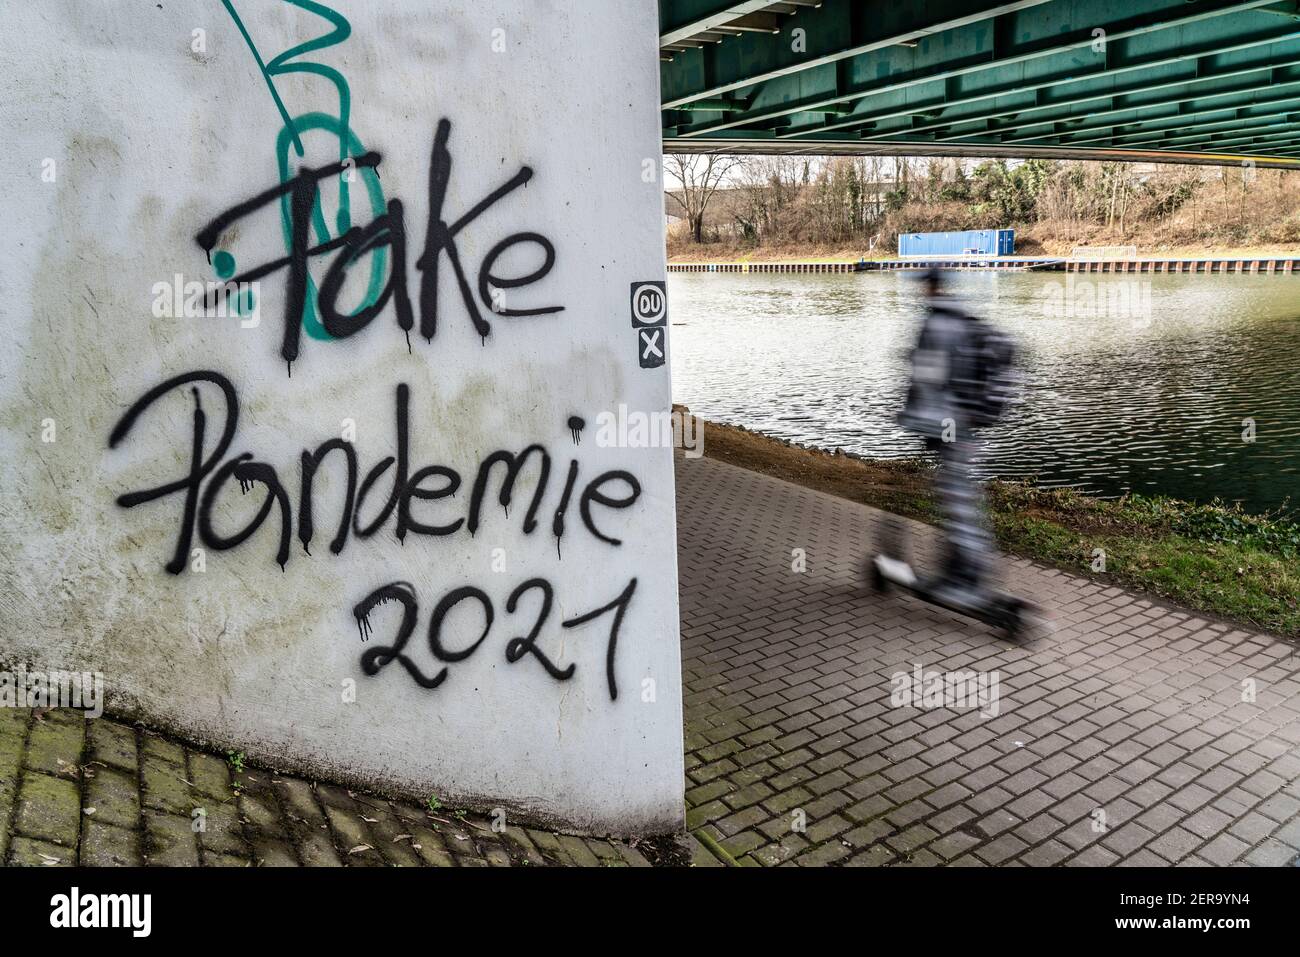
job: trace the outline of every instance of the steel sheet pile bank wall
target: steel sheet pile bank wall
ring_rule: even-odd
[[[0,112],[12,163],[3,272],[7,346],[0,355],[0,654],[6,667],[103,672],[110,705],[265,760],[422,794],[522,811],[595,831],[634,832],[677,827],[682,817],[681,708],[671,451],[642,430],[601,426],[669,412],[654,3],[237,0],[199,4],[65,1],[14,6],[2,37],[6,92]]]

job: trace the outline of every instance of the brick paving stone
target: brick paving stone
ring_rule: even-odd
[[[785,835],[779,840],[751,852],[750,857],[757,860],[765,866],[777,866],[782,865],[790,861],[809,847],[809,842],[800,834],[790,833]]]
[[[135,732],[133,728],[113,721],[96,719],[86,721],[88,753],[90,759],[113,767],[130,775],[136,775],[138,766],[138,751]]]
[[[187,752],[189,778],[195,790],[211,798],[224,799],[230,797],[231,787],[231,778],[229,764],[218,757],[191,750]]]
[[[1208,839],[1223,833],[1234,820],[1231,815],[1212,807],[1206,807],[1185,819],[1182,823],[1183,827],[1204,839]]]
[[[299,866],[298,858],[289,844],[271,839],[261,838],[255,838],[252,843],[253,851],[253,863],[258,866],[275,867],[294,867]]]
[[[1007,861],[1028,848],[1026,844],[1011,834],[1006,834],[981,846],[975,854],[987,863],[996,865]]]
[[[820,843],[841,834],[853,826],[851,822],[836,814],[825,818],[816,819],[815,824],[811,822],[804,833],[807,839],[814,843]]]
[[[1196,853],[1215,866],[1228,866],[1239,860],[1250,850],[1250,846],[1228,834],[1220,834]]]
[[[391,866],[418,867],[422,862],[420,856],[410,845],[412,838],[412,831],[392,811],[385,802],[382,806],[372,807],[363,813],[363,818],[370,826],[371,831],[379,842],[378,849],[385,860]]]
[[[142,783],[142,804],[146,807],[171,814],[189,816],[192,810],[201,803],[193,794],[185,775],[185,767],[160,758],[156,753],[146,755],[142,758],[140,772]]]
[[[850,848],[838,842],[827,842],[815,847],[795,858],[795,862],[802,866],[820,866],[832,863],[850,855]]]
[[[315,798],[324,810],[331,808],[347,810],[355,810],[356,803],[345,788],[330,784],[318,782],[314,788]]]
[[[755,806],[734,814],[723,817],[714,822],[720,831],[727,835],[731,836],[768,820],[771,816],[764,808]],[[811,808],[807,813],[810,821],[817,820]]]
[[[701,806],[734,790],[732,784],[725,779],[721,779],[687,790],[687,801],[692,806]]]
[[[198,833],[199,842],[206,855],[210,853],[248,857],[249,849],[243,834],[243,828],[233,795],[223,801],[206,799],[200,795],[196,800],[204,812],[203,819],[204,826]]]
[[[703,805],[688,808],[686,816],[686,826],[689,831],[693,831],[705,824],[719,819],[727,815],[731,810],[720,801],[714,801]]]
[[[1124,857],[1135,854],[1155,838],[1155,834],[1137,822],[1129,822],[1107,833],[1099,839],[1101,846]]]
[[[804,807],[814,799],[812,793],[800,787],[795,787],[778,794],[774,794],[762,803],[766,810],[775,815],[783,814],[800,807]]]
[[[80,796],[74,781],[46,774],[29,771],[23,775],[13,826],[16,834],[53,843],[75,850],[82,816]]]
[[[1269,838],[1245,856],[1244,860],[1248,863],[1260,866],[1286,866],[1295,864],[1297,854],[1295,850],[1280,842]]]
[[[839,835],[841,839],[856,847],[862,847],[883,840],[895,833],[896,828],[881,817],[861,824]]]
[[[26,746],[30,716],[29,709],[0,708],[0,761],[8,763],[20,763],[21,756]]]
[[[117,827],[94,820],[84,822],[78,862],[81,866],[106,867],[115,866],[139,866],[142,862],[139,831],[132,829]]]
[[[97,822],[134,830],[139,827],[140,805],[138,779],[114,768],[100,768],[84,782],[84,796],[85,812]]]
[[[692,835],[688,835],[685,840],[690,856],[691,865],[697,867],[721,867],[725,866],[724,862]]]
[[[1063,861],[1073,853],[1069,847],[1059,842],[1053,840],[1049,840],[1023,853],[1019,860],[1029,866],[1055,866]]]
[[[306,781],[290,778],[281,778],[273,783],[281,798],[285,813],[302,820],[319,824],[324,822],[324,813],[317,801],[311,784]]]
[[[271,789],[259,791],[241,791],[236,800],[240,817],[252,829],[259,834],[272,839],[279,839],[288,834],[277,798]]]
[[[525,833],[530,840],[546,860],[563,864],[569,864],[573,863],[568,856],[564,847],[560,844],[559,835],[535,829],[527,829]]]
[[[29,733],[25,763],[29,769],[54,775],[72,773],[81,761],[85,737],[85,721],[78,712],[60,711],[48,711],[40,720],[34,721]],[[78,714],[76,718],[66,717],[71,714]]]
[[[506,827],[501,836],[504,844],[511,847],[512,859],[516,860],[523,864],[538,866],[547,863],[535,843],[530,839],[526,831],[521,827]],[[428,861],[428,856],[418,847],[424,860]],[[418,830],[415,832],[417,840],[423,841]],[[696,852],[693,845],[691,851],[693,859]],[[695,840],[695,845],[699,845],[699,841]],[[440,843],[435,836],[435,842]]]
[[[327,817],[337,845],[350,866],[382,866],[384,861],[379,851],[375,849],[376,840],[372,837],[357,811],[329,805],[326,808]]]
[[[1144,848],[1135,853],[1118,861],[1114,866],[1121,867],[1168,867],[1170,863],[1148,849]],[[1183,860],[1191,860],[1190,857]]]
[[[1300,815],[1293,818],[1273,833],[1272,837],[1294,848],[1300,849]]]
[[[1284,793],[1278,793],[1259,803],[1255,809],[1260,813],[1279,823],[1294,820],[1300,813],[1300,801]]]
[[[1172,862],[1177,862],[1188,856],[1203,842],[1201,837],[1182,827],[1176,827],[1150,842],[1147,849],[1165,859]]]
[[[1095,844],[1064,862],[1072,866],[1100,867],[1112,866],[1123,859],[1118,855],[1113,853]]]
[[[144,863],[160,866],[198,866],[200,862],[198,841],[191,818],[146,809],[143,814],[145,828]]]
[[[734,858],[739,858],[769,843],[768,838],[762,834],[752,831],[746,831],[720,841],[720,845],[724,851]]]
[[[884,866],[895,862],[899,859],[891,850],[882,845],[872,845],[865,850],[854,855],[846,862],[845,866],[873,867]]]
[[[10,847],[9,865],[37,867],[46,866],[75,866],[75,849],[65,846],[22,836],[15,836]]]
[[[324,828],[316,828],[299,838],[298,847],[303,863],[307,866],[344,866],[344,859],[333,845],[329,835]]]
[[[980,836],[962,831],[956,831],[939,838],[929,848],[943,860],[950,861],[961,856],[982,844],[984,839]]]
[[[579,866],[595,866],[599,864],[598,860],[582,839],[570,835],[562,834],[557,837],[561,846],[573,862]]]
[[[144,756],[155,758],[179,766],[183,767],[185,762],[185,754],[183,746],[156,733],[147,732],[142,735],[142,752]]]
[[[620,855],[629,866],[634,867],[647,867],[651,866],[651,862],[637,849],[626,843],[616,841],[613,845]]]
[[[771,787],[761,782],[757,782],[723,796],[723,800],[726,805],[735,810],[739,810],[761,802],[775,793]]]

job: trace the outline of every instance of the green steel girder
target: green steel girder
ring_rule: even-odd
[[[1060,132],[1064,126],[1071,132],[1082,132],[1119,126],[1132,122],[1157,122],[1166,118],[1184,118],[1208,112],[1265,104],[1284,97],[1300,80],[1300,60],[1286,66],[1243,74],[1229,85],[1218,81],[1202,95],[1189,84],[1176,84],[1157,90],[1147,89],[1142,92],[1155,94],[1134,105],[1132,96],[1090,97],[1081,104],[1071,103],[1065,109],[1009,110],[990,117],[981,130],[977,128],[966,130],[940,124],[935,128],[949,130],[935,137],[941,140],[959,140],[964,136],[980,133],[1004,135],[1004,142],[1025,141]],[[1005,122],[995,123],[990,121],[1003,116],[1012,117]],[[1026,130],[1030,132],[1010,137],[1005,135]],[[1028,116],[1031,111],[1041,115]]]
[[[996,92],[1050,85],[1121,70],[1134,55],[1129,42],[1147,35],[1159,38],[1159,62],[1211,54],[1223,46],[1222,31],[1201,23],[1258,6],[1271,0],[1202,0],[1191,5],[1184,0],[1093,0],[1083,5],[1056,0],[928,37],[913,47],[892,46],[865,57],[856,57],[766,82],[748,99],[746,110],[690,123],[678,135],[702,135],[745,124],[759,118],[796,113],[847,99],[862,99],[937,81],[951,81],[958,92]],[[1269,27],[1252,30],[1236,21],[1235,30],[1245,35],[1238,42],[1266,42],[1300,35],[1291,24],[1264,17]],[[1179,51],[1196,44],[1195,54]],[[836,125],[851,125],[852,116]]]
[[[1276,149],[1261,149],[1218,151],[1208,146],[1201,150],[1155,150],[1108,148],[1103,150],[1083,147],[1019,146],[922,142],[893,142],[884,147],[877,144],[850,143],[839,137],[792,142],[773,138],[742,137],[725,132],[715,137],[687,140],[673,147],[673,151],[685,153],[741,153],[794,155],[880,155],[888,157],[976,157],[1000,159],[1021,159],[1026,158],[1103,160],[1125,162],[1221,165],[1239,165],[1247,158],[1258,168],[1299,169],[1300,161],[1295,150],[1286,151],[1287,143]]]
[[[1194,133],[1183,136],[1169,138],[1168,142],[1173,145],[1192,146],[1208,144],[1221,149],[1245,143],[1260,143],[1288,139],[1300,132],[1300,113],[1293,113],[1282,121],[1243,128],[1235,134],[1223,131],[1199,135]]]
[[[1197,150],[1203,152],[1219,150],[1230,150],[1233,158],[1230,162],[1233,165],[1241,164],[1248,159],[1254,161],[1262,156],[1275,154],[1280,149],[1296,148],[1300,143],[1300,130],[1293,131],[1275,136],[1255,138],[1227,147],[1212,141],[1197,145]],[[1255,163],[1260,166],[1267,165],[1263,163]],[[1228,161],[1223,165],[1228,165]]]
[[[1295,0],[1027,0],[1018,3],[959,0],[904,4],[859,0],[723,3],[716,0],[661,0],[661,45],[672,41],[671,59],[660,63],[666,151],[813,152],[955,155],[1047,155],[1187,162],[1187,143],[1208,144],[1206,155],[1190,161],[1234,162],[1233,144],[1278,146],[1271,155],[1250,154],[1257,165],[1300,166],[1300,146],[1289,140],[1261,140],[1253,133],[1296,112],[1300,80],[1300,4]]]
[[[1255,92],[1289,80],[1294,74],[1286,71],[1300,65],[1300,39],[1277,43],[1266,37],[1263,42],[1215,55],[1218,66],[1207,64],[1204,59],[1163,58],[1158,62],[1135,63],[1090,80],[1068,82],[1013,94],[994,97],[971,97],[961,101],[978,114],[973,117],[952,114],[950,123],[942,121],[909,130],[882,130],[870,138],[881,138],[892,133],[950,129],[963,123],[987,121],[1009,115],[1013,120],[997,126],[999,132],[1046,123],[1064,122],[1128,109],[1147,111],[1192,99]],[[960,138],[960,129],[951,134]]]
[[[1090,123],[1080,118],[1048,124],[1034,123],[1029,131],[1012,135],[1014,130],[1027,128],[1025,124],[1002,124],[936,136],[937,141],[960,141],[974,137],[997,137],[990,141],[1005,143],[1033,142],[1048,139],[1072,145],[1091,143],[1106,144],[1110,139],[1146,131],[1159,132],[1167,128],[1186,128],[1270,114],[1280,108],[1284,112],[1293,109],[1293,101],[1300,96],[1300,67],[1296,67],[1275,82],[1248,93],[1218,94],[1214,103],[1194,99],[1176,100],[1139,110],[1099,110],[1091,115],[1099,121]]]
[[[698,34],[750,13],[757,12],[771,5],[770,0],[746,0],[742,2],[720,2],[716,0],[681,0],[681,3],[660,3],[660,44],[671,44]]]
[[[1049,0],[1012,0],[995,4],[984,0],[942,0],[936,3],[867,3],[860,0],[826,0],[819,7],[803,9],[792,15],[778,36],[750,35],[677,55],[661,72],[662,101],[666,108],[697,98],[714,97],[741,88],[785,77],[798,78],[809,71],[829,67],[833,74],[837,61],[919,41],[928,36],[969,24],[977,25],[994,16],[1043,5]],[[661,23],[669,10],[676,14],[677,2],[661,0]],[[686,7],[726,5],[687,0]],[[796,43],[796,30],[803,30],[802,43]]]
[[[1252,140],[1276,131],[1288,130],[1294,118],[1300,119],[1300,106],[1290,112],[1262,121],[1234,127],[1215,129],[1196,129],[1190,132],[1158,134],[1139,134],[1131,138],[1117,138],[1112,145],[1121,148],[1143,149],[1148,148],[1176,148],[1183,149],[1210,141],[1223,148],[1240,141]],[[1045,139],[1038,144],[1067,147],[1085,145],[1076,143],[1054,142]]]
[[[1278,93],[1260,97],[1253,106],[1209,112],[1187,113],[1163,120],[1099,126],[1086,132],[1093,135],[1082,135],[1072,132],[1052,138],[1065,145],[1084,145],[1090,143],[1120,143],[1132,145],[1172,136],[1179,132],[1189,135],[1225,128],[1229,130],[1244,128],[1247,121],[1273,121],[1300,110],[1300,85],[1293,84]],[[1002,137],[1001,142],[1006,143],[1035,139],[1034,137]],[[1098,133],[1102,129],[1110,129],[1108,134]],[[1189,128],[1197,132],[1190,134],[1185,133]],[[1195,123],[1188,122],[1195,116]]]

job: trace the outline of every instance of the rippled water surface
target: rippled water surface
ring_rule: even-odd
[[[1026,384],[1024,401],[990,432],[982,469],[985,476],[1034,477],[1044,486],[1071,486],[1102,496],[1138,490],[1206,502],[1217,497],[1255,509],[1300,512],[1300,276],[1072,276],[1060,273],[965,273],[954,276],[951,288],[969,307],[1015,336],[1022,350]],[[706,418],[741,424],[776,436],[880,458],[917,455],[920,443],[894,423],[908,374],[905,355],[916,335],[921,303],[912,275],[862,273],[841,275],[673,274],[669,276],[673,397]],[[1242,441],[1246,418],[1254,420],[1255,442]]]

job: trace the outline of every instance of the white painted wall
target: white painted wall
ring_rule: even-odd
[[[6,346],[0,353],[0,649],[4,665],[103,671],[111,706],[268,762],[482,807],[500,806],[598,833],[673,829],[682,822],[682,726],[671,452],[666,447],[611,447],[598,441],[600,413],[668,411],[669,367],[642,368],[629,300],[633,281],[664,279],[654,0],[329,1],[352,28],[345,40],[294,59],[336,69],[350,92],[349,128],[379,160],[382,199],[404,203],[407,281],[416,323],[408,346],[391,301],[363,331],[331,342],[305,336],[291,368],[281,357],[287,268],[261,279],[255,329],[234,318],[160,316],[173,281],[216,279],[196,234],[220,214],[278,183],[276,140],[284,123],[246,43],[221,3],[50,0],[11,8],[0,42],[7,91],[0,108],[11,164],[0,275]],[[435,525],[466,518],[478,466],[491,452],[544,445],[551,467],[531,535],[521,529],[540,469],[525,466],[507,512],[496,501],[502,469],[495,470],[477,532],[396,537],[396,519],[330,553],[344,495],[343,454],[331,452],[319,474],[311,555],[299,543],[300,454],[353,428],[361,477],[395,451],[397,385],[410,387],[410,470],[438,464],[460,473],[456,495],[412,505],[418,520]],[[223,463],[244,452],[274,468],[292,510],[289,561],[278,566],[279,504],[245,543],[220,551],[196,531],[183,571],[165,571],[184,526],[184,491],[126,509],[119,496],[187,477],[196,403],[188,385],[161,395],[111,450],[109,436],[132,404],[163,381],[203,368],[224,375],[238,392],[239,424]],[[506,308],[564,307],[535,318],[492,316],[488,339],[476,335],[443,253],[436,336],[420,337],[420,259],[430,215],[430,155],[439,119],[450,119],[451,172],[442,216],[452,223],[527,164],[534,177],[485,210],[454,238],[472,288],[488,250],[511,233],[541,233],[554,245],[554,267],[531,285],[504,290]],[[429,640],[429,618],[442,596],[465,585],[483,589],[496,615],[484,641],[463,661],[437,661]],[[421,688],[395,660],[370,677],[361,670],[363,652],[393,643],[402,609],[392,602],[376,608],[364,643],[352,609],[376,587],[408,581],[420,606],[406,652],[426,676],[448,668],[441,686]],[[234,0],[264,62],[330,29],[325,19],[280,0]],[[241,217],[217,242],[242,271],[287,255],[278,206]],[[508,613],[510,592],[535,576],[552,584],[555,602],[537,645],[573,677],[557,681],[532,654],[509,663],[508,641],[527,634],[542,601],[534,590]],[[340,114],[337,90],[326,76],[298,72],[274,78],[288,114]],[[592,520],[617,546],[594,537],[579,515],[582,488],[611,469],[635,475],[641,493],[627,509],[592,504]],[[229,480],[209,510],[216,535],[231,536],[255,517],[269,490]],[[571,629],[559,624],[610,603],[636,578],[613,658],[618,698],[611,699],[605,659],[612,613]],[[483,628],[480,607],[467,600],[447,616],[441,643],[453,652],[469,648]],[[339,161],[338,138],[318,130],[304,135],[305,158],[290,153],[290,172]],[[220,390],[199,384],[209,457],[227,416]],[[543,263],[539,245],[526,243],[500,258],[498,276],[525,276]],[[579,472],[559,546],[551,527],[572,461]],[[351,171],[353,224],[372,222],[364,174]],[[371,255],[351,268],[342,300],[359,303]],[[376,481],[364,513],[370,522],[394,485],[392,468]],[[322,183],[324,221],[333,226],[339,202],[338,176]],[[310,257],[317,287],[337,252]],[[566,421],[576,414],[587,422],[576,444]],[[602,487],[608,498],[629,494],[626,482]]]

